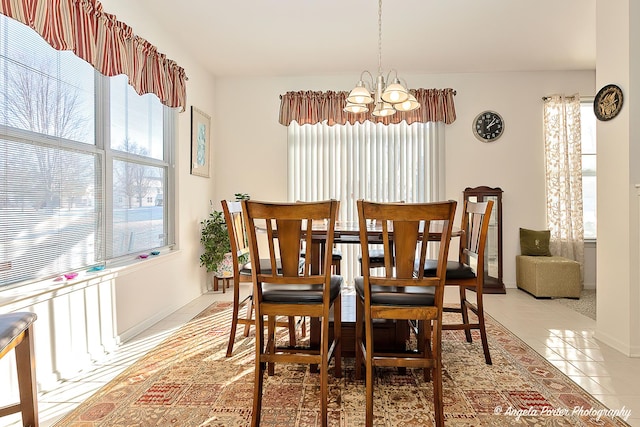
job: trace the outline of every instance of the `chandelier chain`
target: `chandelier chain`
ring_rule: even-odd
[[[379,0],[378,17],[378,75],[382,75],[382,0]]]
[[[420,104],[417,100],[401,82],[396,70],[390,70],[385,82],[382,65],[382,0],[378,0],[378,71],[377,78],[367,70],[363,71],[356,86],[348,95],[346,99],[345,112],[357,114],[370,112],[373,117],[385,117],[394,114],[398,111],[405,112],[420,108]],[[368,104],[373,104],[373,110],[369,109]],[[365,78],[369,77],[370,81]]]

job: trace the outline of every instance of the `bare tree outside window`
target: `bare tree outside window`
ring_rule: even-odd
[[[11,116],[10,120],[15,127],[40,134],[72,141],[81,141],[91,132],[87,125],[91,123],[90,117],[83,113],[79,89],[55,77],[55,63],[41,62],[29,68],[14,66],[9,68],[7,74],[7,105]],[[54,149],[35,144],[35,160],[30,162],[27,157],[21,156],[16,159],[18,164],[23,163],[22,174],[28,174],[31,178],[22,182],[29,183],[27,191],[35,208],[51,208],[64,207],[71,208],[80,201],[85,204],[88,189],[86,183],[90,181],[92,168],[71,151]],[[44,56],[45,61],[51,58]]]
[[[114,168],[114,187],[123,195],[126,202],[127,208],[132,208],[134,203],[137,203],[138,207],[142,207],[144,198],[150,193],[151,185],[151,177],[147,176],[147,168],[143,165],[130,161],[118,163],[120,167]],[[119,146],[115,149],[121,151],[131,154],[143,156],[148,156],[148,150],[128,138]]]

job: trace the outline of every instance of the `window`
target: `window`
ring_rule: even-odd
[[[584,238],[588,240],[591,239],[596,239],[596,213],[597,209],[596,186],[596,119],[593,110],[593,100],[581,100],[581,134],[582,168],[583,203],[584,225]]]
[[[104,77],[71,52],[54,50],[31,28],[0,14],[0,288],[51,277],[105,263],[120,257],[135,257],[138,253],[170,245],[168,209],[162,202],[172,179],[169,166],[173,150],[172,131],[176,118],[175,111],[163,106],[155,95],[138,95],[128,84],[125,76]]]
[[[386,202],[394,201],[419,202],[441,200],[444,196],[444,123],[438,122],[387,125],[366,121],[362,123],[329,126],[325,123],[299,125],[293,121],[288,128],[288,198],[292,201],[298,200],[311,201],[334,198],[340,201],[339,221],[357,222],[356,200],[363,199]],[[359,271],[358,257],[359,245],[345,244],[342,248],[344,267],[341,271],[346,283],[350,284]]]

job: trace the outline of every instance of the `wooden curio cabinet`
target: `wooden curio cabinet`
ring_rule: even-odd
[[[485,270],[484,293],[506,293],[503,281],[503,259],[502,236],[502,195],[503,191],[499,188],[492,188],[485,186],[481,186],[473,188],[467,187],[463,192],[465,200],[481,202],[490,200],[494,201],[487,238],[487,246],[485,252]]]

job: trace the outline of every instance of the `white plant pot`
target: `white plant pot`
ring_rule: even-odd
[[[214,273],[215,276],[220,278],[223,277],[233,277],[233,258],[231,252],[225,254],[223,259]]]

